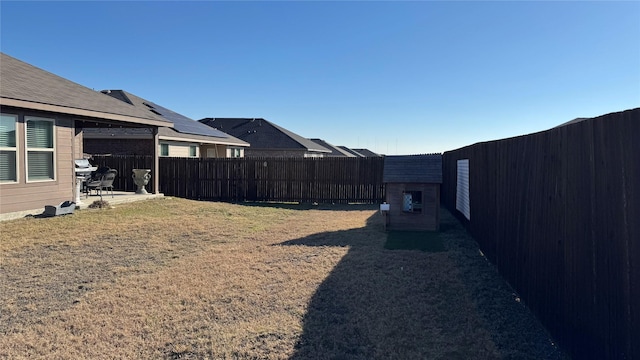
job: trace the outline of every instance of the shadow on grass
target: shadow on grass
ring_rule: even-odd
[[[363,228],[317,234],[279,244],[289,246],[331,246],[350,247],[348,251],[318,288],[313,296],[303,319],[303,332],[296,345],[292,359],[431,359],[560,358],[557,350],[547,341],[546,333],[526,309],[510,300],[511,293],[500,277],[485,268],[490,265],[480,262],[472,264],[484,268],[479,270],[468,266],[462,269],[460,263],[470,248],[479,257],[475,243],[451,215],[443,209],[441,233],[385,233],[378,213],[374,214]],[[507,333],[499,327],[506,321],[518,324],[524,323],[527,333]],[[494,298],[507,299],[485,310],[479,309],[474,297],[480,295],[485,299],[484,306]],[[519,327],[513,326],[506,329],[516,332]],[[385,246],[402,249],[389,250]],[[532,349],[531,338],[536,341]],[[482,295],[482,289],[490,289]]]
[[[341,211],[357,211],[378,209],[379,205],[375,204],[340,204],[310,203],[288,202],[240,202],[236,205],[259,207],[264,207],[293,210],[318,210]]]
[[[383,248],[390,250],[418,250],[426,252],[440,252],[445,251],[443,240],[441,232],[429,231],[392,231],[388,233],[386,242]]]

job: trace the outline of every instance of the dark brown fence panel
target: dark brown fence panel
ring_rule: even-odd
[[[384,201],[384,187],[382,182],[383,158],[261,158],[221,159],[179,158],[161,157],[160,161],[159,176],[160,191],[166,195],[193,199],[227,201],[260,201],[338,203],[378,203]],[[151,156],[124,155],[94,156],[92,163],[97,166],[108,166],[119,171],[113,188],[123,191],[135,191],[136,187],[131,176],[133,168],[151,168],[153,161]],[[146,190],[154,191],[151,181]]]
[[[640,359],[640,190],[640,108],[583,121],[530,135],[477,144],[445,153],[443,157],[442,203],[455,213],[457,159],[469,159],[469,182],[471,217],[469,221],[458,213],[462,221],[479,243],[484,252],[559,342],[576,358],[623,359]]]
[[[374,203],[381,202],[384,198],[384,189],[382,181],[383,158],[246,158],[244,159],[229,159],[231,164],[239,164],[243,169],[240,181],[244,190],[242,199],[248,201],[287,201],[304,202],[347,203],[351,202]],[[203,161],[220,161],[216,159],[207,159]]]
[[[113,169],[117,169],[118,173],[113,183],[115,191],[123,191],[132,192],[137,190],[137,186],[134,184],[132,176],[132,169],[138,168],[145,169],[152,169],[153,157],[148,155],[94,155],[90,162],[95,166],[106,166]],[[148,185],[144,188],[151,192],[154,192],[153,181],[150,181]]]

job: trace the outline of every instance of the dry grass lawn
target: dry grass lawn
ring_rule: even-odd
[[[117,206],[113,209],[83,210],[69,216],[42,219],[30,218],[0,223],[0,358],[105,359],[430,359],[564,358],[549,336],[487,262],[453,217],[444,211],[441,238],[446,251],[429,253],[415,250],[385,250],[386,235],[379,215],[372,206],[343,206],[321,207],[241,205],[172,199],[161,199]]]

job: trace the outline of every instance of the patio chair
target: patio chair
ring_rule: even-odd
[[[96,171],[92,171],[88,178],[84,181],[83,186],[82,192],[84,193],[86,198],[90,195],[90,190],[96,190],[103,176],[111,168],[104,166],[99,166]]]
[[[87,192],[87,198],[91,191],[91,190],[95,190],[98,195],[100,195],[100,199],[102,200],[102,190],[106,189],[107,191],[111,190],[112,198],[114,197],[113,190],[113,184],[114,180],[117,175],[117,170],[113,169],[109,169],[100,176],[100,178],[91,180],[87,182],[86,186]]]

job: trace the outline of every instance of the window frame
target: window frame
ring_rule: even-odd
[[[19,116],[16,114],[4,113],[0,113],[0,116],[5,117],[5,116],[14,118],[14,143],[15,143],[13,147],[0,146],[0,151],[5,152],[14,152],[15,170],[15,180],[0,180],[0,184],[14,184],[20,182],[20,163],[19,159],[20,159],[18,150],[20,145],[18,133]]]
[[[242,154],[240,148],[233,147],[231,148],[230,149],[230,157],[233,158],[240,158]]]
[[[168,157],[169,155],[169,145],[170,144],[163,143],[159,144],[160,147],[159,156],[164,157]],[[163,154],[163,149],[166,149],[166,154]]]
[[[47,118],[39,116],[24,116],[24,139],[25,144],[24,149],[25,177],[26,184],[27,183],[52,182],[57,181],[56,140],[56,118]],[[28,139],[29,121],[41,121],[50,122],[52,127],[51,135],[52,137],[51,141],[52,147],[50,148],[44,148],[30,147]],[[30,179],[29,172],[29,152],[38,153],[52,153],[52,172],[53,178],[41,179]]]
[[[190,145],[189,148],[189,157],[197,157],[198,155],[197,150],[197,146],[195,145]],[[193,149],[193,154],[192,152]]]

